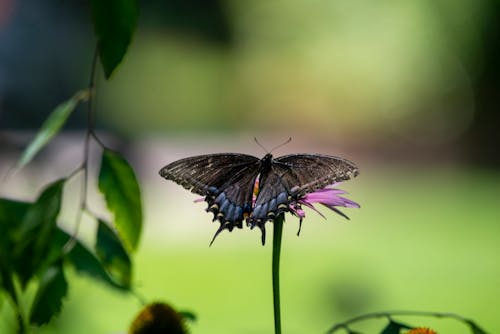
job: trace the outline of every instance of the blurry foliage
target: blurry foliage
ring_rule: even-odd
[[[61,130],[71,114],[82,101],[88,100],[88,121],[83,162],[69,177],[58,180],[45,187],[39,197],[32,203],[0,198],[0,287],[10,298],[17,317],[17,333],[28,333],[32,326],[40,326],[47,323],[61,311],[69,284],[65,276],[66,267],[72,266],[79,272],[105,283],[110,287],[126,291],[131,289],[132,266],[130,255],[137,247],[142,227],[142,206],[139,186],[133,170],[121,154],[110,151],[94,133],[92,98],[94,94],[94,84],[96,65],[94,61],[88,90],[80,91],[54,109],[23,153],[16,167],[21,168],[30,162]],[[99,57],[107,77],[117,68],[126,52],[134,30],[138,13],[136,0],[117,0],[108,2],[93,2],[92,10],[98,42]],[[98,183],[107,205],[114,215],[113,222],[105,222],[89,211],[87,200],[87,189],[89,181],[89,151],[92,138],[98,143],[103,151]],[[58,219],[63,199],[63,188],[68,179],[83,172],[82,190],[78,217],[75,223],[76,227],[74,235],[69,235],[58,226]],[[99,222],[94,250],[90,250],[79,242],[77,232],[84,211]],[[35,294],[32,299],[27,288],[30,282],[35,285]]]
[[[120,63],[126,53],[136,26],[139,13],[138,3],[134,0],[109,0],[105,1],[97,0],[92,0],[91,3],[95,32],[97,39],[97,44],[104,73],[108,80],[115,69]]]
[[[58,314],[62,308],[62,299],[67,295],[68,284],[64,275],[62,263],[55,263],[55,264],[43,272],[40,278],[39,284],[35,298],[32,307],[29,320],[30,324],[41,325],[48,323],[52,317]]]
[[[132,267],[131,260],[121,241],[113,230],[104,221],[99,220],[95,247],[97,256],[103,265],[116,282],[121,286],[131,288],[131,271]]]
[[[50,115],[42,125],[40,130],[24,151],[20,159],[17,167],[21,168],[30,162],[37,153],[56,135],[80,102],[88,98],[88,91],[81,91],[76,93],[73,97],[59,105]]]
[[[114,213],[115,224],[124,242],[125,247],[129,251],[133,251],[137,249],[138,243],[141,235],[142,223],[142,211],[140,189],[133,169],[121,155],[105,148],[102,157],[98,183],[100,191],[104,194],[106,201],[109,210]]]
[[[408,325],[396,322],[394,320],[390,320],[386,327],[382,330],[380,334],[400,334],[401,332],[401,330],[411,329],[413,327],[408,326]]]

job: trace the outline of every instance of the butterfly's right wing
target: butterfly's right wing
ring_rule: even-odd
[[[260,176],[260,182],[259,192],[254,205],[254,209],[247,221],[250,226],[258,226],[262,232],[262,243],[265,243],[265,225],[266,221],[273,220],[282,213],[290,211],[290,204],[297,201],[300,197],[306,194],[317,190],[334,183],[344,181],[359,174],[358,169],[355,164],[345,159],[332,156],[316,154],[292,154],[274,159],[270,170]]]
[[[166,166],[160,170],[160,175],[181,185],[185,188],[203,196],[208,204],[207,211],[214,212],[214,220],[219,220],[221,224],[220,232],[225,228],[232,230],[234,226],[241,227],[244,216],[252,210],[252,199],[254,183],[259,171],[259,159],[253,156],[241,154],[222,153],[190,157],[176,161]]]
[[[357,166],[349,160],[333,156],[318,154],[291,154],[274,159],[274,166],[283,169],[282,180],[287,186],[289,190],[294,189],[295,195],[303,195],[317,190],[334,183],[345,181],[358,175],[359,171]]]

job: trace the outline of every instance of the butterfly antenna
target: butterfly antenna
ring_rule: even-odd
[[[287,140],[283,143],[278,145],[271,149],[270,153],[271,153],[275,150],[291,142],[292,138],[290,137],[289,136],[288,140]]]
[[[263,149],[266,154],[270,152],[258,141],[256,137],[254,137],[254,140],[258,145],[259,146]]]

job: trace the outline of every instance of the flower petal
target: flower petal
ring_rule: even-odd
[[[302,202],[301,200],[301,204],[302,204],[308,207],[316,212],[321,216],[326,219],[326,217],[310,203],[308,202]],[[304,215],[305,217],[305,214]]]
[[[344,197],[339,196],[348,193],[342,189],[333,188],[340,183],[336,183],[326,187],[305,195],[296,202],[296,204],[290,204],[290,209],[293,214],[301,218],[301,219],[305,217],[305,213],[300,208],[301,205],[307,206],[325,218],[325,216],[312,204],[319,203],[347,219],[350,219],[344,213],[337,209],[337,207],[358,208],[360,207],[358,203]],[[298,208],[301,212],[299,213]]]

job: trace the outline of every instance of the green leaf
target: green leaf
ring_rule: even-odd
[[[26,233],[30,233],[30,230],[37,230],[34,247],[36,252],[41,252],[46,248],[50,238],[56,228],[56,219],[59,213],[62,201],[62,195],[63,187],[65,183],[66,179],[60,179],[47,186],[43,191],[34,204],[30,207],[23,220],[23,238],[26,238]]]
[[[178,314],[182,316],[185,320],[192,322],[196,322],[197,321],[197,317],[195,313],[190,311],[178,311]]]
[[[52,317],[56,315],[60,312],[62,305],[62,299],[66,296],[68,287],[64,274],[61,262],[60,264],[49,267],[43,274],[40,280],[40,284],[37,291],[32,307],[30,317],[30,324],[40,325],[48,323]]]
[[[468,320],[467,323],[468,324],[470,328],[472,333],[475,334],[487,334],[487,332],[481,328],[474,322],[472,320]]]
[[[11,263],[12,255],[12,250],[17,241],[18,240],[14,240],[14,235],[19,234],[19,230],[25,215],[30,207],[31,203],[1,198],[0,199],[0,267],[3,267]]]
[[[413,328],[407,325],[390,320],[388,325],[384,328],[380,334],[400,334],[402,328],[403,329],[409,329]]]
[[[89,277],[113,287],[123,290],[127,290],[127,287],[120,286],[111,278],[104,268],[102,264],[92,252],[77,240],[76,240],[74,245],[70,252],[66,255],[65,259],[74,266],[76,271],[81,274],[88,275]],[[59,229],[56,233],[64,240],[64,244],[70,237],[67,233]]]
[[[12,276],[12,273],[10,272],[2,265],[1,267],[0,265],[0,288],[7,292],[8,294],[17,305],[17,297],[15,288]],[[0,294],[0,298],[1,300],[1,296]]]
[[[23,218],[20,226],[12,235],[12,239],[14,246],[11,252],[13,269],[19,276],[23,288],[32,276],[45,265],[46,256],[51,247],[56,227],[56,219],[59,213],[62,199],[62,189],[66,179],[62,179],[52,183],[46,187],[35,203],[30,205]]]
[[[5,237],[4,233],[8,233],[13,229],[17,228],[20,224],[31,203],[14,200],[4,198],[0,198],[0,238]]]
[[[114,213],[114,225],[117,229],[119,236],[123,240],[125,247],[129,252],[135,250],[137,247],[141,232],[142,226],[142,209],[139,185],[134,172],[130,165],[124,160],[122,156],[107,149],[104,149],[99,175],[99,189],[105,196],[107,206],[110,211]]]
[[[99,220],[95,250],[96,248],[96,253],[101,262],[114,280],[120,285],[129,288],[131,281],[131,261],[119,238],[111,228],[103,221]]]
[[[100,58],[106,78],[109,79],[113,72],[121,62],[126,53],[136,27],[137,20],[139,13],[139,7],[136,0],[91,0],[91,7],[95,32],[97,38]]]
[[[16,265],[20,261],[16,260],[12,251],[17,243],[13,236],[17,233],[22,223],[23,219],[31,204],[30,203],[0,198],[0,288],[7,292],[9,294],[13,301],[17,303],[17,297],[12,274]]]
[[[87,99],[89,94],[87,90],[76,92],[73,97],[57,106],[52,112],[42,125],[35,137],[26,148],[22,154],[20,160],[18,161],[17,168],[21,168],[30,162],[39,151],[58,133],[65,123],[80,101]]]

